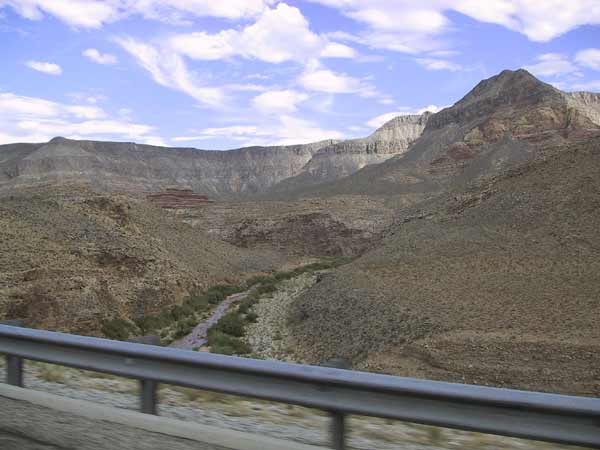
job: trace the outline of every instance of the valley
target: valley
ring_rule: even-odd
[[[166,344],[179,342],[214,313],[212,338],[208,325],[186,347],[203,347],[206,333],[210,350],[316,364],[343,357],[354,369],[441,380],[596,396],[600,395],[599,331],[600,304],[595,296],[600,289],[600,94],[563,92],[522,70],[504,72],[482,81],[457,103],[434,114],[398,116],[365,138],[276,147],[249,147],[224,152],[59,138],[41,144],[9,144],[0,147],[0,319],[24,318],[27,326],[91,335],[127,338],[136,334],[160,334]],[[225,333],[223,319],[244,329]]]

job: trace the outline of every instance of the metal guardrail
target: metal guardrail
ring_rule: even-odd
[[[344,417],[349,414],[372,416],[465,430],[596,448],[600,448],[600,399],[559,395],[421,380],[338,369],[232,357],[37,330],[0,325],[0,353],[7,355],[7,383],[22,386],[23,358],[134,378],[141,381],[142,412],[156,413],[156,385],[162,383],[183,386],[304,406],[323,410],[332,414],[332,445],[336,450],[345,449],[345,434]]]

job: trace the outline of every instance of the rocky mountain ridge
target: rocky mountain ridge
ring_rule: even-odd
[[[347,140],[325,146],[316,152],[311,159],[304,167],[300,174],[283,180],[267,191],[267,197],[284,197],[296,190],[344,178],[371,164],[377,164],[387,160],[392,157],[401,155],[408,150],[410,146],[422,133],[432,113],[426,112],[422,114],[398,116],[385,123],[372,134],[365,138]]]
[[[545,146],[562,144],[579,140],[584,141],[600,133],[598,114],[600,110],[600,95],[592,93],[565,93],[539,80],[524,69],[514,71],[507,70],[480,83],[456,104],[432,115],[421,134],[405,153],[394,156],[381,164],[368,166],[347,177],[314,187],[302,188],[301,195],[318,196],[355,194],[392,195],[418,194],[423,196],[434,195],[456,186],[465,186],[480,177],[498,174],[535,158],[539,149]]]
[[[135,193],[150,191],[158,192],[168,187],[191,188],[196,192],[217,199],[229,199],[263,193],[282,182],[298,177],[302,180],[308,177],[313,184],[337,179],[355,172],[366,165],[383,161],[407,150],[409,144],[420,135],[429,113],[419,116],[407,116],[390,121],[367,138],[339,142],[330,140],[301,145],[266,147],[251,147],[225,151],[210,151],[187,148],[169,148],[129,143],[72,140],[58,137],[44,144],[11,144],[0,146],[0,189],[7,190],[16,187],[42,183],[63,181],[84,183],[100,191]]]

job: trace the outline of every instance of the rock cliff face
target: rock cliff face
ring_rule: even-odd
[[[161,192],[148,194],[146,197],[149,201],[165,209],[187,209],[213,202],[207,196],[194,193],[192,189],[186,189],[168,188]]]
[[[45,144],[0,146],[0,188],[9,188],[14,186],[57,181],[83,182],[99,190],[133,193],[154,192],[173,186],[188,187],[199,193],[215,198],[226,198],[236,194],[250,194],[262,191],[283,179],[296,175],[319,149],[333,142],[327,141],[312,144],[280,147],[254,147],[228,151],[206,151],[194,149],[158,147],[128,143],[81,141],[56,138]]]
[[[268,192],[269,197],[285,197],[291,194],[300,194],[308,187],[343,178],[352,174],[368,165],[380,163],[394,156],[401,155],[408,150],[410,146],[422,133],[431,114],[427,112],[420,115],[407,115],[397,117],[387,122],[371,135],[365,138],[348,140],[325,146],[315,153],[309,162],[305,165],[300,174],[286,179],[271,188]]]
[[[179,216],[184,221],[216,238],[242,248],[273,249],[290,256],[353,256],[373,247],[374,243],[393,222],[393,209],[388,207],[383,199],[364,196],[354,196],[323,199],[308,199],[292,201],[270,201],[218,202],[179,212]]]
[[[583,110],[588,118],[597,125],[600,125],[600,93],[584,92],[572,92],[574,93],[569,93],[567,99],[574,108]]]

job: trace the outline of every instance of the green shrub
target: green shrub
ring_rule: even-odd
[[[201,312],[205,310],[209,307],[209,301],[206,295],[198,293],[194,293],[187,298],[184,302],[184,304],[188,305],[197,312]]]
[[[249,287],[253,286],[257,284],[263,284],[272,283],[274,279],[274,277],[273,276],[263,275],[258,275],[248,279],[246,283],[247,287]]]
[[[216,353],[228,355],[243,355],[251,352],[251,348],[245,343],[238,338],[227,334],[213,328],[214,329],[209,330],[208,336],[208,340],[212,353]]]
[[[176,323],[175,328],[172,336],[176,339],[180,338],[190,333],[197,324],[197,320],[193,316],[181,320]]]
[[[249,312],[245,315],[244,320],[248,323],[253,323],[257,321],[258,317],[256,313],[253,312]]]
[[[221,332],[232,336],[239,337],[243,336],[244,332],[244,323],[240,316],[241,315],[237,312],[230,312],[226,314],[218,321],[217,325],[213,328]]]
[[[268,284],[262,284],[258,286],[255,290],[255,291],[258,296],[274,292],[278,289],[275,283],[270,283]]]
[[[138,327],[131,321],[120,318],[114,318],[105,321],[102,325],[101,332],[108,338],[118,340],[125,340],[129,338],[132,334],[136,334],[138,331]]]

